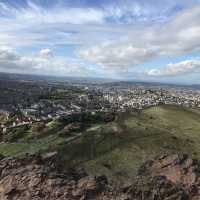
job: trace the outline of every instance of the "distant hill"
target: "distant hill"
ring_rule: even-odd
[[[34,81],[44,82],[55,83],[53,82],[70,83],[93,84],[101,84],[105,86],[113,86],[115,87],[120,86],[124,87],[129,86],[142,86],[140,85],[147,87],[160,87],[164,88],[177,87],[189,88],[196,89],[200,89],[200,85],[198,84],[190,84],[192,85],[186,84],[165,83],[157,82],[147,82],[136,80],[126,80],[128,81],[113,79],[109,78],[93,77],[80,77],[60,76],[55,76],[41,75],[25,74],[5,73],[0,72],[0,80],[4,80],[9,81],[7,80],[14,81],[31,81],[36,82]]]
[[[57,76],[43,75],[25,74],[20,74],[8,73],[4,73],[0,72],[0,80],[10,80],[27,81],[39,81],[56,82],[69,82],[73,83],[82,82],[86,83],[90,82],[95,83],[102,83],[115,81],[112,79],[101,78],[95,77],[79,77],[61,76]]]

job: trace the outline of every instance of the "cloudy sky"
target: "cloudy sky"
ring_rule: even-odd
[[[91,77],[99,77],[120,79],[127,80],[137,80],[184,83],[200,83],[200,0],[99,0],[58,0],[54,1],[46,0],[0,0],[0,72],[6,72],[32,74],[64,76]]]

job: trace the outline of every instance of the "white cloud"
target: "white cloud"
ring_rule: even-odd
[[[51,7],[53,8],[46,9],[41,6],[36,4],[31,1],[28,1],[28,5],[27,7],[17,8],[8,4],[4,3],[0,4],[1,11],[0,11],[5,17],[5,22],[11,20],[9,21],[15,20],[19,22],[26,22],[28,19],[28,22],[32,24],[41,23],[45,24],[52,23],[62,23],[77,24],[98,23],[102,23],[104,19],[105,15],[103,11],[101,10],[90,8],[68,8],[57,6]]]
[[[154,21],[156,17],[161,18],[166,18],[165,13],[168,9],[168,7],[173,7],[175,3],[168,0],[168,4],[158,11],[157,8],[152,7],[152,3],[145,2],[126,0],[122,2],[120,1],[113,2],[110,4],[100,7],[69,7],[59,4],[60,0],[47,8],[35,3],[37,1],[27,1],[29,6],[11,6],[12,4],[0,2],[0,45],[4,45],[17,47],[39,45],[52,45],[67,44],[67,43],[80,45],[93,44],[107,40],[112,40],[126,36],[129,32],[137,29],[136,24],[142,21]],[[158,3],[159,8],[162,4],[163,3]],[[131,27],[126,23],[132,23]]]
[[[175,63],[169,64],[164,67],[160,69],[152,69],[147,72],[147,75],[156,77],[165,76],[172,76],[188,74],[200,72],[200,60],[196,59],[198,60],[188,60],[177,63]]]
[[[91,48],[87,49],[80,50],[77,54],[83,58],[100,65],[104,68],[109,69],[119,70],[121,71],[125,70],[131,66],[133,66],[145,61],[153,57],[156,51],[152,48],[153,49],[135,47],[135,46],[128,44],[123,44],[118,43],[120,44],[104,44],[100,46],[95,46]]]
[[[124,69],[131,68],[150,60],[157,58],[161,56],[167,56],[171,55],[175,56],[185,54],[194,51],[200,50],[200,5],[192,8],[185,10],[179,13],[175,16],[171,18],[169,22],[158,25],[160,26],[147,27],[143,28],[139,27],[137,30],[133,29],[127,35],[124,39],[119,39],[111,42],[106,45],[102,44],[98,44],[78,51],[78,55],[83,58],[98,64],[109,70],[116,70],[120,69],[119,72]]]
[[[41,51],[40,49],[39,55],[42,57],[49,57],[53,56],[53,54],[51,50],[49,49],[42,49]]]
[[[5,47],[1,47],[3,48],[0,48],[0,60],[2,61],[13,60],[18,59],[18,56],[12,51],[14,50]]]
[[[51,57],[52,53],[50,49],[45,49],[41,50],[38,54],[30,56],[22,56],[20,55],[16,52],[15,51],[4,48],[0,48],[0,71],[13,72],[27,73],[40,74],[52,75],[69,76],[85,76],[90,75],[91,71],[92,70],[86,67],[85,67],[83,63],[79,62],[78,60],[68,59],[61,57],[56,56],[52,56]]]
[[[35,4],[30,0],[27,7],[15,7],[10,4],[1,2],[0,7],[0,45],[16,47],[30,46],[39,45],[50,45],[65,44],[69,43],[76,44],[84,43],[84,41],[88,40],[88,35],[91,34],[91,38],[94,38],[94,32],[98,34],[98,30],[93,30],[103,23],[106,15],[103,10],[92,8],[61,7],[59,4],[48,8],[49,9],[45,8],[40,5]]]
[[[117,3],[113,3],[100,7],[68,7],[60,5],[56,3],[52,6],[45,8],[28,0],[28,6],[23,7],[11,6],[11,4],[0,2],[0,46],[4,46],[11,47],[15,49],[20,48],[22,49],[27,47],[37,49],[39,45],[43,49],[36,55],[23,56],[12,50],[4,51],[0,50],[0,68],[6,70],[19,70],[34,73],[46,73],[54,74],[71,73],[76,75],[81,73],[85,74],[90,72],[89,67],[85,67],[83,63],[88,61],[96,66],[96,71],[104,71],[105,74],[124,76],[130,72],[134,74],[135,67],[151,60],[162,56],[186,54],[190,52],[200,50],[200,8],[199,3],[194,7],[184,10],[173,16],[168,16],[170,9],[177,4],[172,0],[159,1],[155,7],[152,0],[147,1],[143,0],[137,1],[125,0],[121,3],[116,0]],[[63,46],[70,44],[76,45],[78,58],[77,56],[76,60],[55,56],[51,50],[60,45]],[[157,68],[150,73],[158,74],[161,73]],[[182,73],[179,69],[179,73]],[[187,2],[187,0],[182,1]]]

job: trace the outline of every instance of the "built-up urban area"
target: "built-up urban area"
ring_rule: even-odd
[[[200,89],[196,88],[171,85],[170,86],[165,85],[141,83],[131,83],[119,82],[115,83],[111,82],[106,83],[86,82],[71,82],[25,81],[17,81],[1,80],[0,88],[1,92],[0,97],[0,126],[2,132],[6,132],[8,129],[26,125],[36,122],[53,120],[62,116],[70,115],[74,113],[79,113],[88,112],[92,113],[99,112],[115,112],[138,111],[151,106],[155,106],[161,104],[170,104],[199,109],[200,107]]]

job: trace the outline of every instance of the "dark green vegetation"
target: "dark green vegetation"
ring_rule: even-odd
[[[85,94],[85,90],[84,90],[80,88],[71,86],[68,89],[67,86],[61,84],[61,85],[54,86],[54,87],[51,92],[47,93],[43,95],[40,95],[40,101],[41,99],[45,100],[43,99],[52,100],[66,100],[67,98],[70,99],[76,97],[78,96],[76,95],[80,95]]]
[[[84,134],[87,129],[98,123],[99,124],[109,123],[115,119],[115,115],[111,113],[107,114],[108,113],[98,112],[94,114],[92,113],[73,114],[69,116],[64,117],[50,121],[43,122],[39,122],[35,123],[30,126],[30,125],[23,126],[8,130],[9,131],[0,138],[5,142],[0,144],[0,153],[7,155],[21,155],[25,153],[34,153],[40,151],[44,151],[53,150],[57,149],[59,145],[63,144],[66,145],[71,141],[79,137]]]
[[[32,127],[26,131],[25,135],[14,143],[0,144],[0,152],[8,155],[15,154],[19,155],[25,152],[33,152],[52,149],[57,149],[61,155],[66,159],[66,167],[78,166],[79,167],[85,167],[88,172],[92,174],[106,174],[110,179],[119,183],[129,180],[135,175],[139,165],[145,161],[161,154],[175,152],[187,153],[196,158],[200,159],[200,112],[175,106],[168,106],[164,105],[155,107],[149,108],[139,113],[126,113],[122,114],[114,121],[109,120],[105,123],[106,120],[95,116],[75,117],[73,122],[66,118],[59,121],[55,121],[49,122],[45,127],[49,129],[45,134],[39,137],[33,137],[34,132]],[[33,139],[30,139],[30,134]]]

